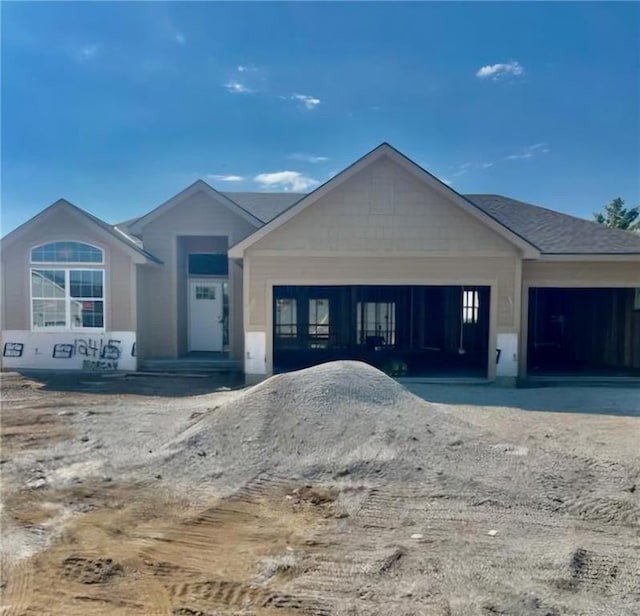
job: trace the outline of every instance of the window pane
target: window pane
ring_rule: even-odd
[[[70,296],[80,298],[103,298],[103,272],[100,270],[70,270]]]
[[[215,300],[216,296],[216,291],[215,286],[210,286],[212,285],[206,286],[196,285],[195,290],[195,299]]]
[[[66,327],[66,304],[65,300],[33,300],[33,326],[38,328],[55,327]]]
[[[76,327],[93,328],[91,327],[102,328],[104,325],[104,301],[77,301],[71,300],[71,317],[72,327]]]
[[[316,337],[327,338],[329,335],[329,299],[317,299],[313,298],[309,300],[309,336]]]
[[[395,345],[395,333],[396,329],[395,316],[395,302],[359,302],[357,305],[357,317],[358,339],[360,344],[365,344],[370,347],[391,346]]]
[[[65,270],[32,270],[31,276],[32,286],[32,298],[65,298]]]
[[[462,303],[463,323],[477,323],[478,319],[479,305],[479,293],[476,291],[468,291],[464,290],[462,298]]]
[[[103,253],[101,249],[80,242],[66,241],[60,241],[47,244],[33,248],[31,252],[31,261],[36,262],[65,263],[77,262],[80,263],[103,263]]]
[[[281,337],[297,337],[297,315],[296,300],[291,298],[280,298],[276,300],[276,336]]]

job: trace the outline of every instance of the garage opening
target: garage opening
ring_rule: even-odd
[[[531,288],[529,292],[528,375],[599,376],[640,376],[640,290],[628,288]]]
[[[273,355],[274,371],[278,372],[305,367],[332,360],[353,359],[365,361],[383,370],[397,375],[416,376],[426,375],[441,376],[457,375],[486,377],[488,368],[490,288],[485,286],[406,286],[347,285],[341,286],[274,286],[273,307]]]

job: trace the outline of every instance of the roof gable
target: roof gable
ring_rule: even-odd
[[[302,197],[296,202],[254,233],[231,248],[229,253],[231,257],[241,258],[245,250],[285,223],[320,199],[346,182],[358,173],[383,157],[387,157],[393,161],[453,203],[454,207],[458,207],[488,227],[521,250],[526,257],[534,257],[539,255],[537,248],[523,238],[506,227],[493,217],[409,159],[387,143],[383,143],[311,193]]]
[[[31,229],[38,224],[44,224],[51,217],[63,211],[90,226],[109,243],[117,242],[115,244],[129,254],[136,263],[146,263],[150,262],[158,264],[162,262],[140,246],[135,240],[122,230],[112,226],[95,216],[64,199],[60,199],[15,229],[2,239],[2,249],[5,250],[18,241]]]
[[[146,225],[177,206],[191,196],[199,192],[202,192],[210,196],[217,202],[256,227],[261,227],[264,222],[224,194],[216,190],[204,181],[199,179],[188,187],[153,210],[129,224],[127,229],[134,234],[140,234]]]

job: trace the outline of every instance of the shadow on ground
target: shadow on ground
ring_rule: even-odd
[[[514,408],[529,411],[595,414],[640,417],[640,388],[619,386],[577,387],[502,388],[491,385],[403,383],[409,391],[430,402],[455,405]],[[100,374],[69,372],[65,373],[46,371],[20,371],[21,375],[42,384],[44,390],[93,394],[123,394],[165,397],[186,397],[245,387],[243,374],[224,373],[203,375],[165,374],[150,375],[146,374]]]
[[[226,374],[186,375],[164,374],[151,375],[80,373],[76,372],[65,373],[46,371],[20,371],[19,374],[43,385],[42,389],[48,391],[100,394],[125,394],[145,396],[178,397],[185,397],[244,387],[244,374]]]
[[[618,386],[580,387],[572,386],[568,387],[504,388],[491,385],[449,385],[412,383],[405,386],[414,394],[430,402],[457,405],[465,405],[514,408],[529,411],[577,413],[640,417],[640,388]]]

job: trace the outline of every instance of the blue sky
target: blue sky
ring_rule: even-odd
[[[2,234],[62,197],[112,223],[145,213],[201,177],[220,190],[310,190],[385,140],[461,192],[500,193],[586,218],[617,195],[636,206],[640,201],[640,3],[159,3],[151,2],[2,3]]]

